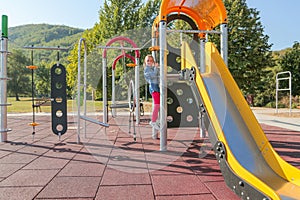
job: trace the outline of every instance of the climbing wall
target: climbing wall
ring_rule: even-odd
[[[169,128],[176,127],[194,127],[198,126],[199,122],[199,108],[198,108],[193,94],[191,89],[190,82],[186,81],[181,81],[172,79],[174,80],[168,80],[167,101],[167,119]],[[168,57],[168,73],[171,74],[178,73],[180,70],[180,63],[178,63],[172,59],[172,55]],[[178,67],[179,64],[179,69]]]

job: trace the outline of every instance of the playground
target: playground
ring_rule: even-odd
[[[72,104],[68,111],[66,89],[66,69],[59,61],[59,53],[64,47],[23,47],[33,52],[41,49],[58,52],[57,63],[51,67],[51,99],[36,99],[34,91],[34,74],[38,67],[33,64],[27,67],[32,72],[32,114],[7,114],[6,83],[9,79],[6,74],[6,70],[1,70],[1,92],[0,199],[203,199],[300,199],[300,138],[299,117],[289,109],[289,116],[272,115],[274,109],[270,111],[250,108],[228,69],[228,39],[226,10],[221,0],[205,1],[186,1],[162,0],[160,11],[151,29],[125,33],[110,39],[104,44],[96,44],[94,52],[88,52],[89,41],[82,37],[78,42],[78,63],[72,99]],[[160,101],[158,130],[150,125],[151,109],[146,109],[145,102],[140,96],[141,87],[147,92],[148,85],[143,80],[143,56],[150,53],[159,65],[159,73]],[[7,57],[7,35],[4,31],[1,49],[1,67],[5,69]],[[102,109],[96,108],[93,103],[97,88],[101,88],[102,96]],[[45,114],[36,110],[48,100],[52,113]],[[173,29],[178,20],[191,28],[190,30]],[[208,35],[217,35],[218,45],[208,40]],[[276,113],[282,111],[276,107]]]
[[[8,124],[12,129],[9,136],[10,142],[0,144],[0,166],[1,172],[0,181],[0,199],[194,199],[229,200],[240,199],[226,185],[214,153],[211,149],[211,144],[202,140],[197,133],[193,142],[183,149],[179,146],[162,154],[159,150],[159,140],[154,140],[150,137],[151,129],[149,125],[144,124],[139,127],[138,134],[148,134],[148,138],[141,138],[135,143],[130,135],[116,126],[111,126],[106,130],[110,142],[101,143],[102,139],[87,141],[83,141],[85,145],[77,144],[77,134],[75,126],[69,126],[68,133],[63,135],[60,142],[52,133],[50,125],[52,118],[48,115],[37,114],[37,119],[41,123],[36,132],[35,141],[32,142],[31,127],[26,124],[31,120],[31,115],[9,115]],[[296,167],[300,168],[300,150],[299,118],[294,120],[280,117],[274,118],[259,112],[257,117],[264,120],[262,126],[268,138],[280,156]],[[201,154],[199,144],[206,144],[205,155]],[[97,125],[89,122],[87,126],[92,129],[98,129]],[[167,135],[170,141],[173,136],[173,131]],[[188,134],[194,134],[191,130],[183,129]],[[183,153],[178,156],[178,152]]]

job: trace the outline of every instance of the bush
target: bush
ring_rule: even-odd
[[[273,101],[268,103],[265,105],[265,107],[270,108],[276,108],[276,102]],[[278,102],[278,108],[286,108],[286,105],[280,102]]]

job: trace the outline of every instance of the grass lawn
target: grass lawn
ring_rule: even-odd
[[[26,97],[20,98],[20,101],[16,101],[15,97],[8,97],[7,99],[7,103],[11,104],[11,105],[7,107],[7,112],[10,113],[25,113],[32,112],[32,101],[30,97]],[[98,101],[93,101],[95,102],[89,101],[87,101],[87,111],[101,111],[102,109],[102,102]],[[77,103],[72,100],[67,100],[67,111],[70,112],[76,112],[77,110]],[[47,106],[41,106],[42,113],[43,112],[51,112],[51,107],[49,103],[48,102]]]
[[[7,107],[7,112],[10,113],[27,113],[32,112],[32,104],[31,97],[26,97],[20,98],[20,101],[16,101],[15,97],[8,97],[6,102],[11,104],[11,105]],[[102,101],[87,101],[87,112],[99,112],[103,110],[103,106]],[[73,100],[68,100],[67,103],[67,112],[77,112],[77,104],[78,103]],[[144,102],[144,108],[145,112],[147,112],[151,111],[151,106],[153,105],[149,102]],[[41,106],[42,113],[43,112],[51,112],[51,107],[49,103],[48,102],[48,106]]]

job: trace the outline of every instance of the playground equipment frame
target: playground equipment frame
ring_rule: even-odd
[[[276,113],[278,113],[278,92],[281,91],[289,91],[289,115],[291,115],[292,101],[292,84],[291,80],[292,78],[291,73],[290,71],[286,71],[284,72],[280,72],[276,74]],[[279,81],[281,81],[282,80],[288,80],[288,86],[289,84],[288,88],[279,88]],[[284,74],[288,74],[288,77],[285,77],[279,78],[279,75],[283,75]]]
[[[160,135],[161,133],[160,142],[160,151],[167,151],[167,110],[165,109],[167,106],[167,83],[168,79],[167,74],[167,42],[166,40],[167,36],[167,32],[171,32],[173,31],[167,29],[167,23],[166,19],[162,19],[162,20],[158,22],[154,22],[153,26],[152,43],[153,46],[157,46],[159,39],[159,44],[160,66],[161,64],[160,71],[160,86],[161,90],[160,95]],[[174,30],[173,32],[198,33],[205,33],[220,34],[221,55],[227,67],[228,59],[228,41],[227,43],[228,38],[227,23],[220,23],[220,32],[211,30],[207,31],[199,30],[191,30],[187,31],[183,30]],[[200,68],[199,66],[201,72],[205,72],[206,61],[205,60],[205,44],[206,42],[205,37],[200,37]],[[200,132],[200,136],[205,136],[204,131],[201,127]],[[155,52],[151,53],[155,56]]]
[[[106,44],[103,48],[104,50],[102,55],[103,73],[102,75],[103,79],[103,86],[102,84],[103,90],[103,120],[104,122],[108,122],[108,112],[107,91],[107,62],[107,49],[134,50],[135,52],[135,65],[136,63],[135,70],[135,87],[134,92],[136,99],[136,105],[140,105],[139,78],[139,67],[140,51],[139,53],[140,48],[138,48],[136,44],[130,39],[126,37],[122,36],[119,36],[112,39],[106,43]],[[112,47],[111,45],[116,42],[119,42],[117,41],[121,41],[129,43],[132,47],[133,48],[123,47]],[[136,115],[136,124],[140,124],[140,109],[135,109]],[[98,46],[97,48],[102,48],[102,46]]]
[[[109,125],[107,123],[98,121],[90,118],[86,116],[86,91],[87,83],[86,85],[87,80],[86,76],[87,72],[87,50],[86,41],[84,38],[80,38],[79,42],[78,43],[78,65],[77,84],[77,143],[80,143],[80,121],[81,119],[84,120],[84,133],[86,138],[86,121],[92,122],[93,123],[98,124],[105,127],[109,127]],[[82,43],[84,46],[84,72],[83,77],[84,75],[83,88],[83,97],[84,95],[83,102],[83,109],[84,107],[83,115],[81,115],[80,109],[81,105],[80,107],[81,88],[80,90],[81,84],[81,47]]]

